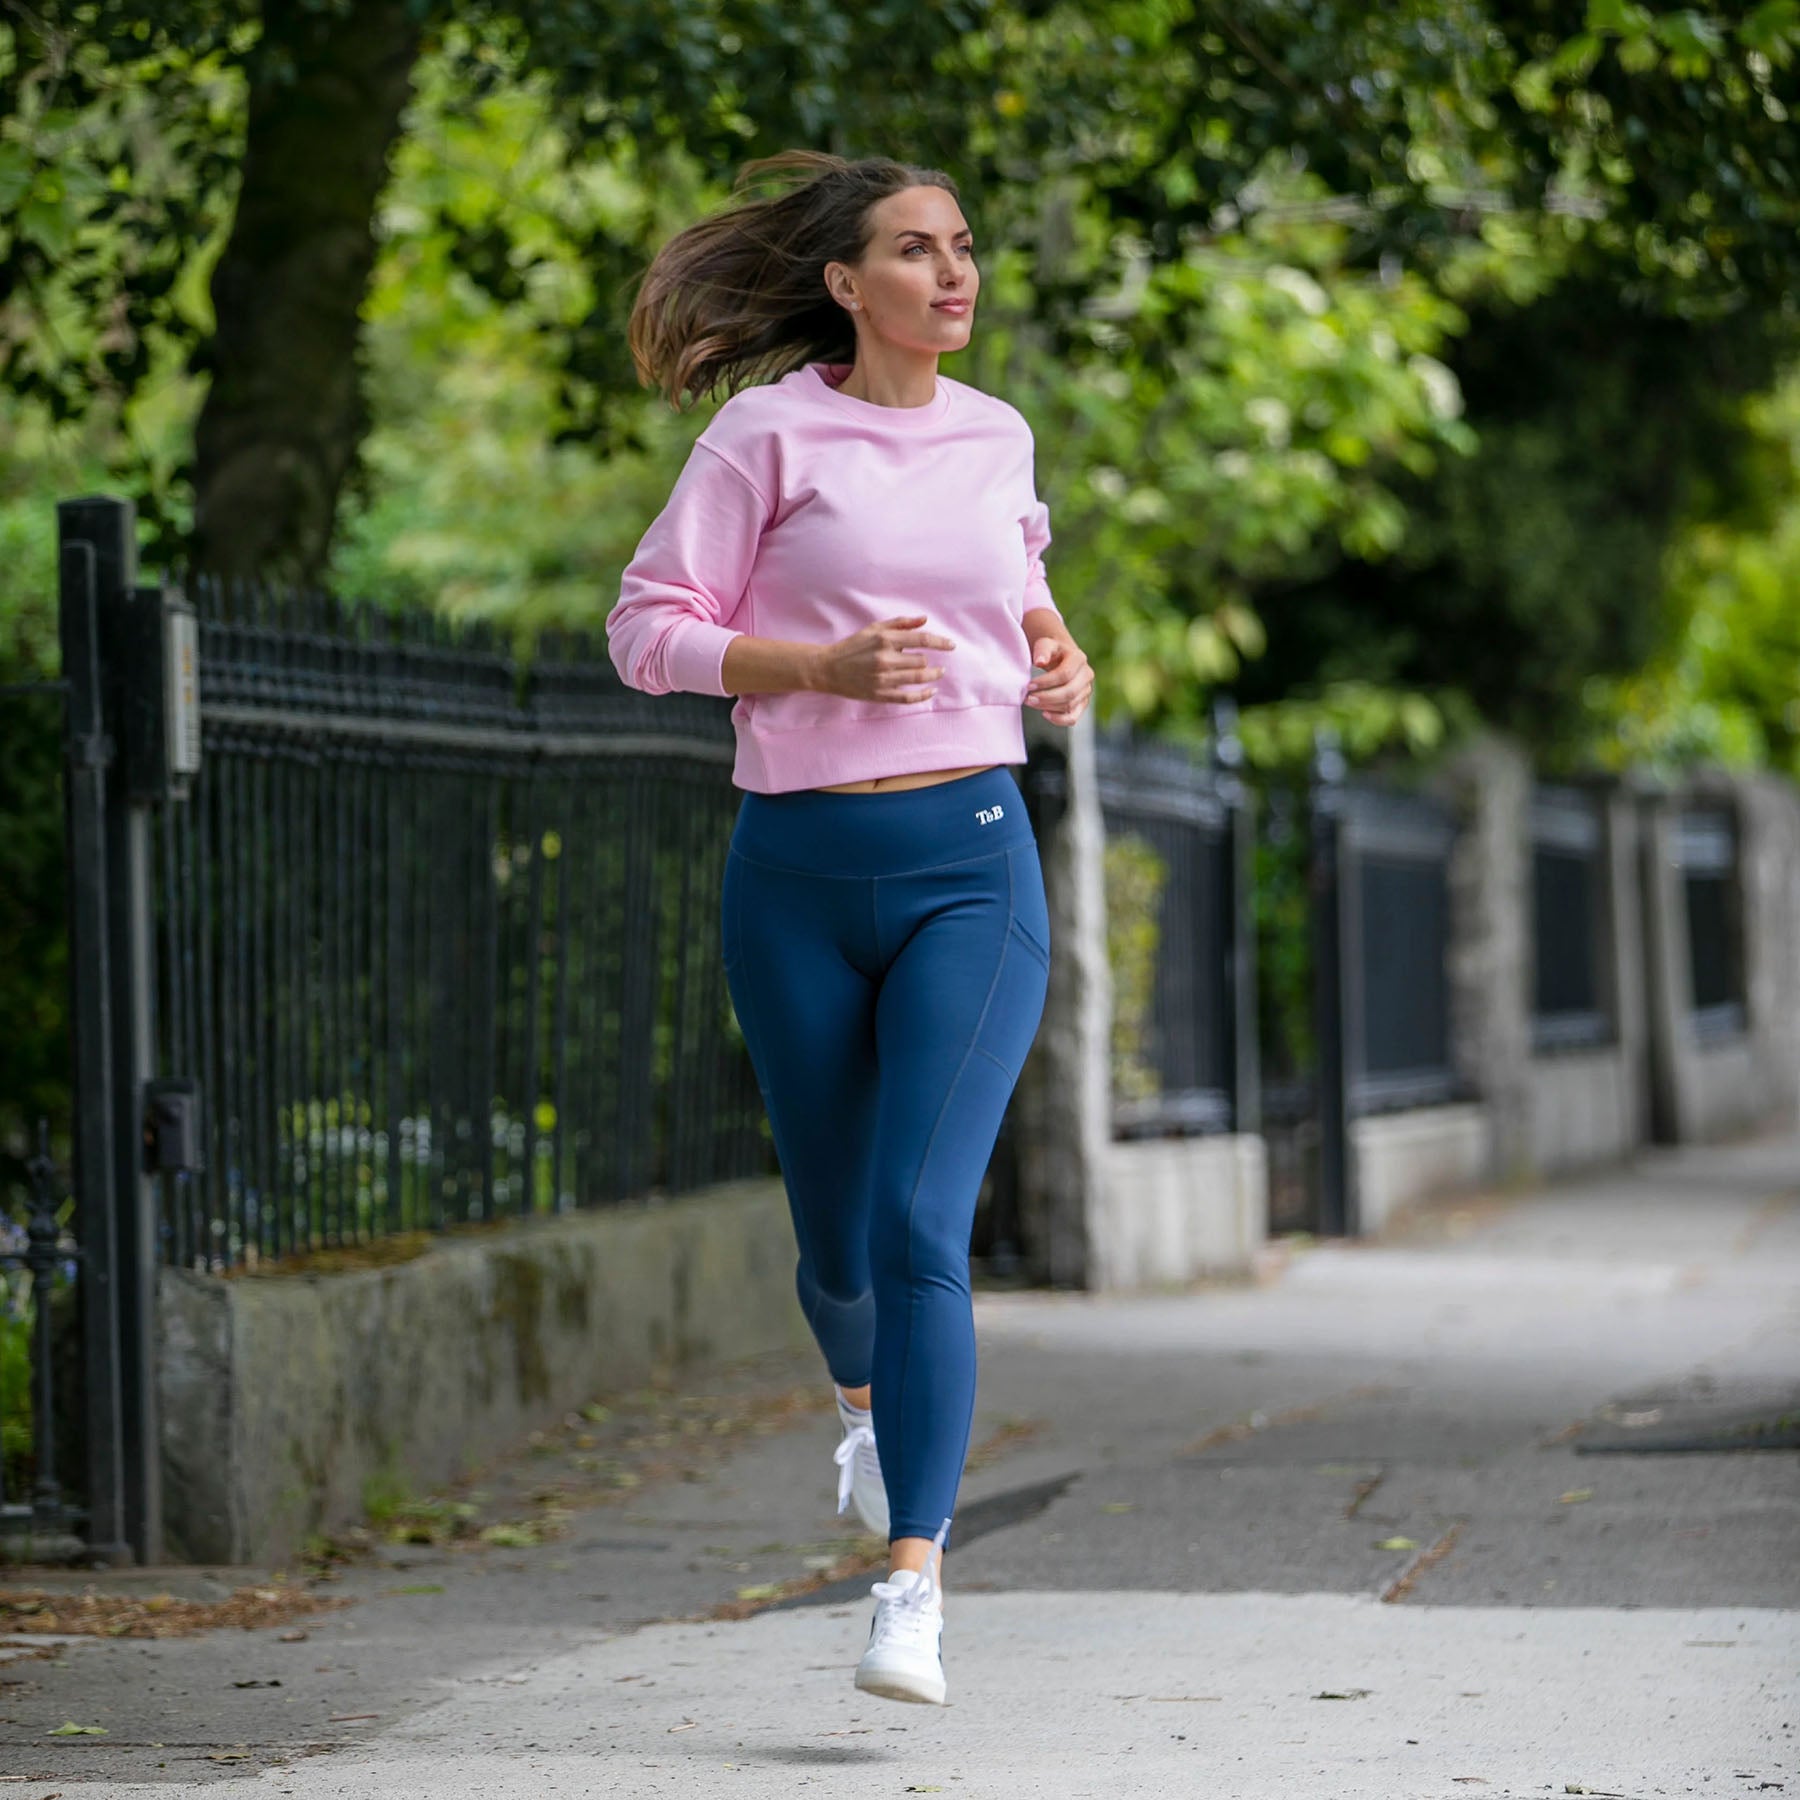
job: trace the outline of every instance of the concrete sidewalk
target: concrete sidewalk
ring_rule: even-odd
[[[669,1472],[567,1518],[565,1534],[530,1549],[387,1546],[328,1585],[357,1603],[282,1627],[152,1641],[70,1639],[58,1660],[9,1663],[0,1695],[0,1768],[9,1792],[161,1796],[227,1778],[293,1796],[851,1794],[1321,1796],[1800,1794],[1800,1458],[1789,1444],[1800,1408],[1800,1141],[1789,1136],[1718,1149],[1646,1152],[1631,1166],[1523,1196],[1487,1196],[1429,1209],[1373,1242],[1296,1247],[1268,1281],[1132,1299],[1027,1293],[979,1294],[981,1456],[965,1480],[946,1575],[948,1708],[904,1707],[858,1694],[849,1679],[869,1621],[869,1568],[818,1584],[861,1546],[833,1511],[835,1413],[812,1356],[767,1359],[654,1403],[666,1418],[751,1417],[710,1460],[679,1468],[680,1430],[658,1430]],[[493,1481],[527,1494],[564,1452],[541,1444]],[[63,1721],[106,1726],[107,1736],[46,1737]]]

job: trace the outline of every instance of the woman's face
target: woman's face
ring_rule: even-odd
[[[887,197],[872,208],[870,240],[859,264],[829,263],[825,272],[828,286],[856,323],[859,341],[869,332],[901,349],[942,355],[963,348],[969,341],[980,278],[974,259],[972,235],[956,200],[941,188],[921,185]]]

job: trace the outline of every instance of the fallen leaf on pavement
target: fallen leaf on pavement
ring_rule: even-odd
[[[543,1541],[544,1532],[541,1526],[512,1523],[497,1523],[484,1528],[477,1534],[480,1541],[502,1548],[517,1548],[534,1547]]]
[[[164,1596],[145,1597],[102,1591],[103,1582],[89,1584],[79,1593],[50,1593],[41,1589],[0,1589],[0,1613],[8,1633],[163,1638],[187,1635],[225,1627],[258,1629],[291,1620],[293,1616],[346,1606],[349,1600],[315,1595],[301,1588],[239,1588],[222,1601],[183,1601]]]

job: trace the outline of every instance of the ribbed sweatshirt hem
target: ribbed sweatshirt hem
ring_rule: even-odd
[[[761,733],[739,730],[733,784],[751,792],[772,793],[948,768],[1025,762],[1022,705],[1015,703],[942,710],[896,708],[893,719],[869,718]]]

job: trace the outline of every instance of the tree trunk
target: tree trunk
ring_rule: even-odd
[[[375,254],[373,219],[421,44],[421,28],[403,0],[363,0],[345,16],[274,1],[264,7],[263,34],[249,62],[248,128],[236,218],[211,284],[217,331],[195,365],[211,373],[211,386],[196,427],[194,567],[219,574],[312,577],[325,559],[339,493],[367,426],[358,349],[360,314]]]

